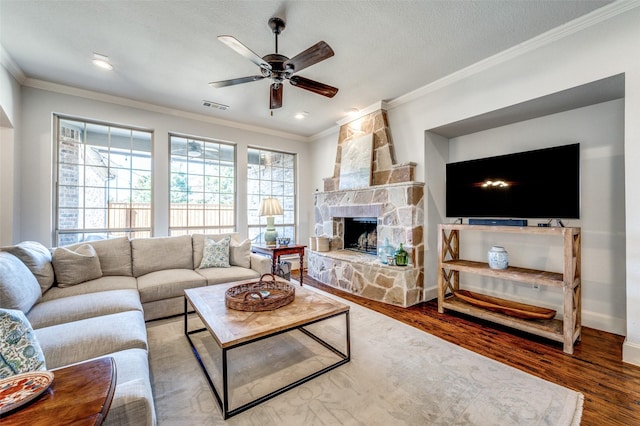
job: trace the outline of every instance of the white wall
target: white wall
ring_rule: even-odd
[[[52,117],[55,113],[145,128],[154,131],[153,153],[154,225],[154,236],[168,235],[168,191],[169,179],[168,164],[169,160],[168,133],[173,132],[216,139],[234,143],[237,147],[238,168],[237,173],[237,231],[246,237],[247,229],[246,206],[246,159],[248,146],[267,147],[297,154],[299,171],[298,178],[298,241],[308,241],[309,218],[312,207],[307,201],[307,196],[311,191],[311,183],[308,174],[304,173],[304,165],[311,163],[309,144],[301,141],[262,134],[209,122],[160,113],[77,96],[23,86],[22,95],[24,126],[21,140],[22,148],[28,155],[18,166],[21,174],[22,184],[20,203],[20,214],[22,218],[22,226],[16,239],[38,241],[48,246],[52,245],[52,220],[53,162]]]
[[[17,211],[17,198],[19,193],[20,183],[17,174],[16,161],[20,154],[19,146],[16,142],[20,134],[20,111],[21,107],[20,96],[20,86],[3,64],[0,68],[0,245],[7,245],[13,242],[16,231],[20,223],[20,216]]]
[[[626,302],[626,339],[623,350],[623,360],[640,365],[640,298],[640,193],[637,189],[640,185],[640,73],[640,56],[637,52],[640,38],[640,9],[617,1],[612,8],[630,7],[624,13],[612,16],[600,22],[585,21],[583,28],[567,31],[560,29],[544,40],[516,48],[516,52],[510,51],[398,99],[389,101],[388,117],[392,130],[398,162],[415,161],[423,164],[424,169],[418,173],[418,180],[424,178],[427,185],[427,210],[425,228],[427,268],[436,248],[433,221],[444,221],[444,197],[440,189],[443,185],[442,161],[448,158],[447,148],[442,141],[435,141],[425,131],[604,78],[623,73],[625,77],[624,123],[624,180],[625,184],[624,231],[626,239],[625,248],[625,302],[619,300],[617,295],[610,295],[602,312],[623,311]],[[436,270],[428,268],[425,272],[427,285],[432,285],[437,278]],[[615,328],[615,318],[610,318],[607,328]],[[597,194],[588,194],[586,199],[592,199]],[[616,252],[607,252],[608,257],[615,256]],[[314,173],[315,186],[319,175]],[[613,152],[614,147],[604,149]],[[591,277],[594,282],[601,278]],[[616,282],[615,289],[622,285]]]
[[[310,177],[313,192],[324,192],[324,183],[323,179],[333,177],[339,137],[339,129],[337,126],[334,131],[324,133],[321,138],[317,138],[310,145],[311,157],[313,161],[308,170]],[[310,233],[313,233],[315,221],[313,216],[310,219]],[[312,208],[313,215],[313,209],[314,198],[312,193],[309,198]]]

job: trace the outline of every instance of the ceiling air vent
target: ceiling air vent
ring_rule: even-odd
[[[217,109],[225,111],[225,110],[229,109],[229,106],[214,102],[213,101],[203,100],[202,105],[209,108]]]

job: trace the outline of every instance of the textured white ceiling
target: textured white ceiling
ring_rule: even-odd
[[[542,0],[478,1],[138,1],[95,0],[67,1],[0,0],[0,43],[27,78],[62,84],[157,105],[305,136],[309,136],[330,128],[352,107],[363,108],[381,100],[391,100],[534,37],[603,6],[611,1]],[[269,115],[269,80],[217,89],[208,86],[208,82],[258,74],[258,67],[217,40],[218,35],[231,34],[260,56],[274,52],[274,37],[266,22],[273,16],[283,17],[288,25],[279,38],[279,53],[292,57],[320,40],[326,41],[335,51],[335,56],[301,71],[299,75],[340,88],[332,100],[284,83],[284,107]],[[93,51],[109,56],[115,68],[111,73],[91,65]],[[202,99],[231,106],[226,112],[202,107]],[[310,113],[304,121],[292,117],[298,110]]]

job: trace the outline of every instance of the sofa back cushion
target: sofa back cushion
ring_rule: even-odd
[[[42,295],[40,286],[34,275],[20,259],[13,255],[7,252],[0,252],[0,307],[2,308],[19,310],[26,313],[41,299]]]
[[[192,245],[191,236],[185,235],[183,236],[140,238],[132,239],[131,242],[133,265],[133,274],[135,278],[152,272],[170,269],[193,269]]]
[[[132,267],[132,253],[130,239],[126,237],[113,238],[88,242],[83,244],[90,244],[95,250],[98,256],[103,276],[133,276]],[[75,244],[67,248],[74,249],[82,244]]]
[[[46,292],[54,283],[54,272],[52,264],[52,256],[50,250],[39,242],[29,241],[25,241],[15,245],[2,248],[1,250],[6,251],[17,257],[26,265],[36,278],[41,288],[42,293]]]
[[[19,310],[4,309],[0,309],[0,334],[3,338],[0,342],[0,380],[18,374],[40,370],[46,370],[46,365],[44,355],[42,350],[30,324],[23,312]]]
[[[83,244],[73,249],[66,247],[58,247],[54,249],[52,259],[57,281],[58,287],[66,287],[102,277],[102,272],[100,262],[95,249],[90,244]]]
[[[241,253],[236,250],[242,243],[238,233],[227,233],[223,234],[192,234],[193,246],[193,257],[194,265],[199,266],[202,261],[204,250],[204,246],[205,238],[218,242],[222,240],[226,237],[230,237],[229,260],[231,266],[246,266],[237,264],[240,263],[246,263],[245,254],[248,258],[250,250],[250,242],[242,245],[243,252]],[[245,250],[248,253],[244,253]]]

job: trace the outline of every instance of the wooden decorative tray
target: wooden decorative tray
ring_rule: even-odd
[[[549,309],[526,304],[507,300],[480,294],[465,290],[454,291],[454,295],[458,298],[468,303],[485,309],[502,313],[507,315],[525,319],[551,319],[555,317],[557,311]]]
[[[243,284],[232,287],[225,292],[225,305],[230,309],[253,312],[274,310],[290,303],[295,299],[295,287],[290,284],[276,280],[274,274],[263,274],[258,281]],[[270,276],[271,280],[264,280],[265,276]]]

